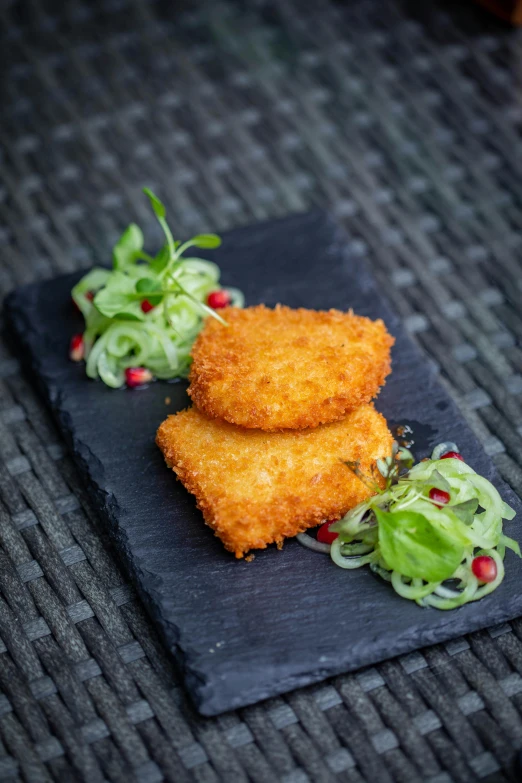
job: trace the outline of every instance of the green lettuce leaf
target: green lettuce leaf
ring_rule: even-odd
[[[420,578],[430,582],[438,582],[450,578],[463,559],[464,547],[461,537],[452,535],[448,530],[435,526],[422,514],[412,511],[385,512],[375,506],[374,510],[379,526],[379,542],[381,553],[387,567],[411,578]]]
[[[134,264],[143,248],[144,240],[143,234],[140,228],[135,224],[130,224],[124,232],[116,244],[113,249],[113,267],[117,270],[121,270],[130,265]]]
[[[162,290],[162,286],[160,282],[151,278],[142,278],[136,282],[136,292],[143,294],[147,294],[147,299],[152,305],[157,306],[161,301],[163,297]]]
[[[211,249],[219,247],[221,244],[221,239],[218,235],[214,234],[201,234],[192,238],[191,243],[197,247]]]
[[[139,297],[136,293],[135,286],[135,282],[121,271],[114,271],[107,282],[104,288],[97,293],[94,299],[94,304],[98,311],[107,317],[112,318],[120,312],[126,312],[129,305],[136,301]]]

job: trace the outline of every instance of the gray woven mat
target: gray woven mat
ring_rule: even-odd
[[[469,3],[394,0],[239,2],[192,4],[106,0],[102,3],[5,0],[1,14],[3,70],[0,129],[0,290],[106,258],[112,243],[131,218],[157,233],[139,188],[150,184],[169,205],[179,235],[228,227],[307,208],[313,204],[329,205],[350,231],[353,252],[368,258],[411,332],[441,368],[442,376],[504,478],[522,492],[521,262],[522,186],[522,38]],[[169,660],[119,568],[54,427],[5,344],[0,351],[0,781],[233,782],[347,781],[354,783],[502,781],[522,779],[513,768],[514,753],[522,747],[522,620],[213,720],[199,718],[187,702]]]

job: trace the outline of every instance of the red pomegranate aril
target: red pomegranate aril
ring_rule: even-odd
[[[320,527],[317,532],[317,541],[327,544],[331,544],[337,538],[339,534],[330,530],[330,526],[337,520],[331,520],[324,523]]]
[[[221,289],[210,293],[207,298],[207,303],[211,308],[216,309],[220,309],[228,306],[231,302],[231,298],[229,292],[225,290]]]
[[[457,459],[461,461],[465,461],[464,460],[460,453],[453,451],[449,451],[441,456],[440,459],[449,459],[447,458]]]
[[[152,373],[147,368],[139,367],[127,368],[125,371],[125,379],[128,387],[135,388],[143,385],[153,380]]]
[[[146,314],[150,312],[150,311],[154,309],[155,305],[153,305],[146,299],[144,299],[141,303],[141,310]]]
[[[491,583],[497,578],[497,565],[495,561],[492,557],[485,555],[481,555],[473,559],[471,566],[472,572],[479,581],[485,583]]]
[[[69,355],[71,360],[77,362],[83,360],[85,351],[84,350],[84,344],[83,335],[79,334],[75,334],[71,339],[70,344]]]
[[[430,490],[429,494],[429,498],[438,506],[446,505],[450,499],[450,495],[448,492],[438,489],[434,487]]]

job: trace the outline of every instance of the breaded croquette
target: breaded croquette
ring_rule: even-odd
[[[261,305],[244,309],[230,307],[220,311],[227,322],[228,328],[210,317],[193,345],[189,393],[196,406],[208,415],[245,427],[272,431],[309,428],[342,419],[348,411],[368,402],[377,395],[391,369],[390,350],[394,340],[387,331],[383,322],[336,310],[318,311],[277,306],[274,310]]]
[[[338,518],[373,493],[342,461],[358,462],[361,473],[370,476],[376,459],[385,457],[391,453],[393,439],[384,418],[370,403],[356,409],[341,421],[313,429],[268,433],[258,430],[249,430],[209,417],[192,407],[168,418],[159,427],[156,440],[168,464],[189,491],[194,494],[205,520],[226,547],[240,559],[252,549],[265,548],[269,543],[279,542],[327,519]]]

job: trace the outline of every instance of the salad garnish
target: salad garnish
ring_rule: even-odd
[[[150,189],[143,188],[167,240],[155,256],[145,253],[143,232],[135,223],[129,225],[113,248],[113,269],[95,267],[72,288],[72,299],[85,318],[85,331],[71,338],[70,357],[75,361],[86,360],[86,373],[90,378],[99,379],[112,388],[143,385],[154,378],[171,379],[186,376],[190,365],[190,350],[206,316],[214,317],[226,326],[226,322],[216,310],[231,305],[242,307],[244,300],[240,291],[230,288],[224,290],[219,287],[220,270],[217,265],[207,260],[185,253],[192,248],[217,248],[222,242],[217,234],[200,234],[182,243],[174,238],[166,219],[166,207]]]
[[[430,606],[440,609],[452,609],[480,599],[496,589],[504,579],[504,558],[507,547],[521,557],[519,543],[503,533],[503,519],[512,520],[516,513],[502,499],[494,486],[465,463],[455,444],[447,442],[436,447],[431,457],[413,465],[413,457],[407,449],[395,443],[391,457],[377,461],[377,468],[385,480],[385,488],[381,489],[372,477],[359,476],[357,464],[347,463],[348,467],[376,492],[374,496],[355,507],[340,520],[326,523],[320,528],[316,540],[305,534],[298,536],[300,542],[318,551],[329,552],[334,563],[344,569],[355,569],[368,564],[371,570],[390,583],[398,594],[423,606]]]

